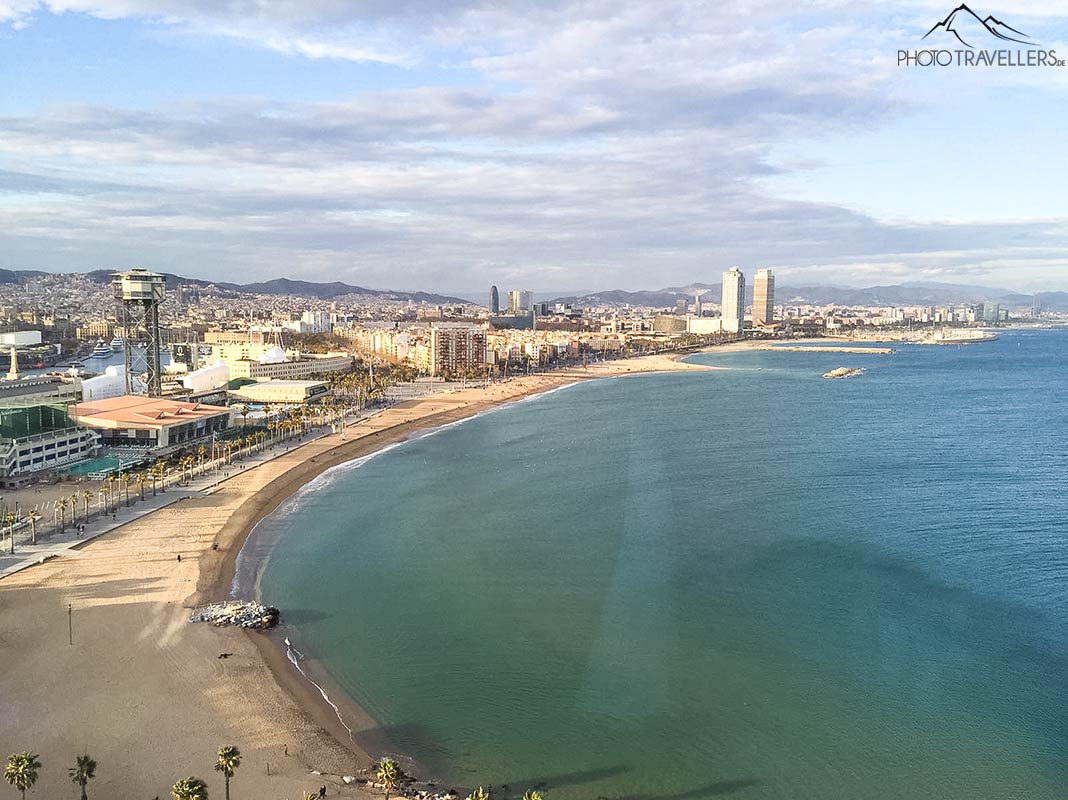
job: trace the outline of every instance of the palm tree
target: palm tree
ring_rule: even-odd
[[[140,500],[144,502],[144,485],[146,481],[146,474],[143,472],[141,472],[136,475],[136,481],[137,481],[140,493]]]
[[[88,490],[83,490],[82,495],[85,520],[88,521],[90,516],[89,505],[93,495],[92,491]]]
[[[174,800],[208,800],[208,796],[207,787],[204,781],[195,777],[182,778],[174,784],[171,790]]]
[[[87,800],[87,794],[86,787],[89,780],[95,777],[96,762],[88,755],[82,755],[77,757],[75,767],[69,768],[69,774],[70,778],[74,784],[80,787],[81,791],[81,800]]]
[[[36,783],[38,776],[38,771],[43,765],[37,760],[38,756],[29,752],[23,752],[10,755],[4,773],[5,780],[21,792],[23,800],[25,800],[25,793]]]
[[[77,501],[78,497],[76,492],[70,496],[71,516],[71,524],[74,525],[76,524],[76,517]]]
[[[10,539],[10,553],[15,553],[14,544],[14,524],[16,520],[15,514],[9,511],[4,518],[4,522],[7,526]]]
[[[125,503],[128,508],[130,505],[129,490],[129,486],[131,479],[131,477],[128,472],[122,472],[119,477],[124,489],[125,495]]]
[[[225,796],[226,800],[230,799],[229,788],[230,780],[241,763],[241,755],[239,749],[235,746],[224,746],[219,748],[217,756],[217,761],[214,767],[216,771],[222,772],[225,779]]]
[[[539,791],[535,790],[527,790],[523,796],[523,800],[543,800],[543,795]]]
[[[383,758],[377,766],[376,775],[378,782],[382,784],[385,790],[385,800],[389,800],[390,795],[395,789],[401,777],[401,773],[395,761]]]
[[[477,787],[465,800],[490,800],[490,792],[486,790],[481,786]]]
[[[36,545],[36,540],[37,522],[40,517],[39,512],[35,509],[33,509],[28,512],[27,517],[31,530],[31,544]]]

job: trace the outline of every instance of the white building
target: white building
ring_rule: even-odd
[[[723,274],[722,283],[722,326],[724,331],[739,333],[744,328],[745,294],[745,280],[744,275],[739,268],[734,267]]]
[[[775,281],[773,272],[768,269],[761,269],[756,272],[754,281],[753,321],[756,326],[773,324],[774,320],[774,303]]]
[[[113,365],[106,367],[104,373],[98,376],[83,380],[81,384],[82,394],[80,399],[84,402],[96,402],[102,400],[121,396],[126,394],[126,370],[124,366]],[[136,393],[143,393],[146,389],[146,385],[140,378],[134,377],[132,389]]]

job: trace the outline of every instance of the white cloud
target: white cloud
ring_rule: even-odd
[[[955,274],[1056,264],[1068,237],[1063,223],[1022,220],[990,225],[889,223],[828,203],[790,202],[761,189],[758,178],[782,170],[803,170],[804,160],[772,166],[772,149],[782,141],[867,130],[913,107],[897,73],[872,51],[884,46],[886,19],[869,6],[832,2],[627,3],[602,0],[561,4],[329,2],[209,2],[205,0],[63,0],[15,5],[0,0],[0,20],[23,25],[34,13],[86,13],[102,18],[135,18],[195,34],[234,38],[298,57],[417,64],[447,52],[484,76],[480,89],[424,88],[361,93],[344,102],[310,103],[240,98],[203,99],[142,110],[84,105],[0,117],[0,203],[0,248],[11,266],[58,268],[130,261],[191,274],[257,272],[395,286],[401,274],[411,287],[451,289],[482,285],[496,274],[560,289],[664,284],[712,277],[730,263],[838,273],[851,281],[867,274]],[[927,18],[927,5],[901,12]]]

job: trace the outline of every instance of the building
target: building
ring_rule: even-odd
[[[500,301],[498,287],[493,284],[490,291],[490,313],[495,315],[500,313]]]
[[[533,292],[520,290],[510,290],[508,296],[508,313],[512,315],[519,315],[530,312],[533,307]]]
[[[282,404],[302,404],[327,395],[330,391],[328,385],[321,381],[279,380],[268,380],[260,382],[248,384],[227,393],[231,399],[251,403]]]
[[[309,310],[303,312],[300,321],[299,332],[304,333],[329,333],[333,327],[331,322],[329,312]]]
[[[761,269],[756,272],[754,280],[753,321],[755,326],[772,325],[774,321],[774,300],[775,280],[773,272],[768,269]]]
[[[248,378],[259,381],[276,379],[285,380],[304,380],[311,377],[336,372],[352,372],[354,365],[353,356],[346,354],[321,356],[289,361],[241,359],[229,362],[230,378]]]
[[[699,317],[702,316],[702,303],[701,296],[699,292],[695,292],[694,299],[695,315]]]
[[[139,391],[145,387],[139,376],[132,376],[128,382],[125,366],[112,365],[105,368],[102,374],[81,381],[81,394],[78,400],[88,403],[121,396],[127,394],[127,386],[130,385]]]
[[[76,424],[92,429],[98,433],[103,446],[159,450],[166,450],[210,437],[224,432],[232,426],[231,410],[226,407],[130,395],[124,395],[98,401],[81,403],[72,407],[70,411],[71,418]]]
[[[688,304],[686,298],[680,298],[676,300],[675,308],[675,312],[677,315],[684,316],[688,313]]]
[[[988,301],[983,303],[982,312],[982,318],[984,323],[997,323],[1001,318],[1001,309],[998,303]]]
[[[430,371],[432,376],[451,375],[482,367],[485,363],[487,337],[485,329],[474,325],[463,323],[436,323],[431,326],[431,358]]]
[[[64,380],[55,376],[22,378],[15,381],[0,381],[0,408],[23,407],[41,405],[63,405],[82,401],[83,382],[75,378]]]
[[[0,408],[0,484],[5,488],[15,488],[29,481],[33,473],[55,470],[93,456],[98,448],[98,436],[92,431],[74,424],[63,407],[49,405],[38,405],[19,408]]]
[[[722,327],[724,331],[735,332],[740,332],[744,326],[745,294],[745,278],[740,269],[734,267],[723,274],[722,283],[722,300],[721,307]]]

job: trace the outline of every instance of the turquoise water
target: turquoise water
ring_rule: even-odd
[[[643,376],[588,382],[501,409],[328,474],[262,524],[256,535],[279,537],[261,580],[264,600],[282,607],[295,643],[319,657],[335,682],[378,721],[392,751],[413,755],[427,772],[453,785],[493,784],[501,797],[544,782],[549,798],[969,798],[1063,798],[1068,787],[1068,543],[1065,510],[1068,333],[1008,333],[995,343],[965,347],[905,347],[892,356],[755,352],[699,355],[697,361],[731,367],[731,371]],[[837,366],[864,366],[865,375],[834,382],[818,376]]]
[[[86,461],[80,462],[69,467],[64,470],[66,474],[74,476],[80,476],[116,469],[120,466],[120,462],[118,458],[112,457],[99,457]]]

